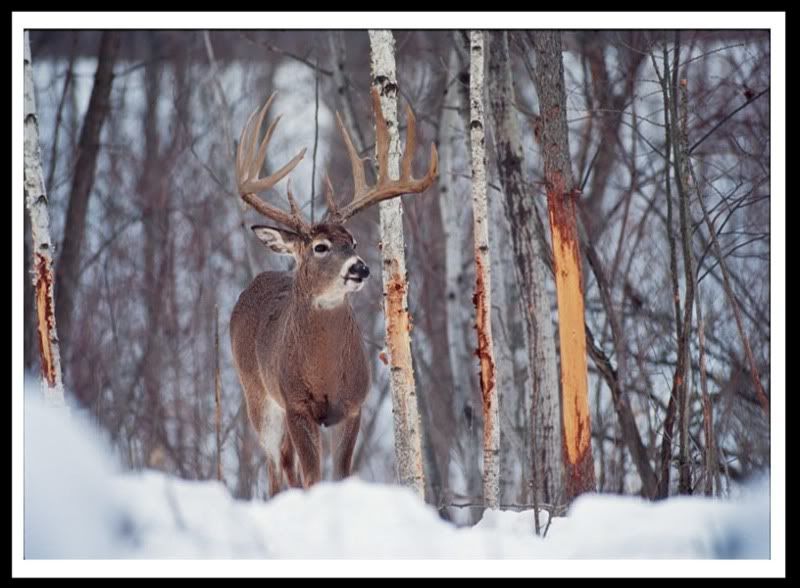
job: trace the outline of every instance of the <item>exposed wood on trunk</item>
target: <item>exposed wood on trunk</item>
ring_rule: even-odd
[[[536,488],[535,504],[539,499],[545,503],[560,504],[564,501],[564,475],[561,428],[561,413],[554,333],[550,310],[551,304],[545,285],[548,252],[542,249],[542,226],[538,219],[532,195],[525,185],[523,173],[524,158],[521,138],[513,107],[514,93],[508,37],[506,32],[491,32],[490,36],[489,69],[491,110],[493,116],[498,173],[505,196],[504,202],[506,216],[510,224],[514,263],[520,294],[518,301],[526,329],[528,361],[531,374],[532,432],[534,484]]]
[[[120,33],[106,30],[102,35],[98,52],[98,63],[93,86],[78,145],[78,154],[69,199],[65,223],[66,230],[62,244],[62,251],[56,269],[56,309],[65,355],[69,358],[69,347],[71,338],[75,296],[78,285],[78,277],[89,201],[93,185],[99,152],[101,131],[110,109],[110,98],[113,76],[113,67],[120,45]]]
[[[40,350],[43,395],[47,402],[56,405],[64,405],[64,400],[59,343],[53,299],[52,245],[49,224],[48,202],[41,163],[38,123],[32,69],[29,34],[26,30],[24,37],[24,189],[30,222],[33,256],[32,272],[37,320],[37,336]]]
[[[424,477],[422,463],[420,424],[414,380],[410,340],[411,323],[407,305],[407,283],[402,218],[402,204],[399,198],[380,202],[381,245],[383,272],[386,335],[393,406],[397,472],[400,483],[414,489],[420,497],[424,497]],[[400,151],[397,112],[397,86],[393,36],[390,30],[374,31],[370,32],[372,86],[379,91],[381,109],[388,125],[389,138],[388,177],[393,180],[400,177]]]
[[[537,57],[536,78],[542,128],[541,141],[553,251],[559,318],[559,332],[561,355],[562,413],[567,498],[571,500],[582,492],[595,490],[595,482],[592,451],[590,413],[588,403],[588,384],[581,263],[576,214],[576,199],[578,194],[573,183],[570,160],[560,32],[536,32],[533,37]]]
[[[500,442],[498,400],[492,332],[491,261],[490,261],[486,183],[484,113],[484,34],[480,31],[470,31],[470,142],[471,146],[474,253],[476,266],[476,284],[473,298],[476,314],[477,347],[476,352],[479,359],[483,414],[483,480],[484,502],[489,508],[496,509],[499,503],[499,458]]]

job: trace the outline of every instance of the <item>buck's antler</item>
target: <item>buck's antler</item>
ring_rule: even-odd
[[[262,141],[258,146],[259,132],[267,113],[276,94],[274,91],[260,111],[254,111],[250,116],[241,134],[236,157],[236,174],[239,193],[243,200],[265,217],[289,227],[301,234],[310,232],[310,226],[303,218],[289,188],[287,193],[291,214],[267,203],[257,196],[257,192],[266,191],[291,172],[303,158],[306,151],[305,147],[289,162],[274,173],[264,178],[258,177],[264,161],[268,144],[281,117],[279,116],[270,124]]]
[[[388,173],[389,132],[380,105],[380,98],[377,89],[373,87],[372,92],[373,106],[376,118],[376,139],[379,176],[375,186],[369,187],[366,182],[363,164],[338,113],[337,118],[338,127],[345,141],[351,163],[354,182],[354,195],[352,201],[340,210],[333,209],[329,211],[329,217],[342,223],[362,210],[379,202],[405,194],[424,192],[433,182],[438,172],[438,157],[435,145],[432,144],[429,168],[427,174],[421,179],[413,178],[411,169],[415,146],[415,118],[409,106],[406,106],[407,116],[407,129],[406,144],[401,165],[400,180],[389,180]]]

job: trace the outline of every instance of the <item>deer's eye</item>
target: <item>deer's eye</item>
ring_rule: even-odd
[[[328,244],[324,243],[318,243],[318,244],[314,246],[314,252],[317,253],[322,254],[328,252],[330,248]]]

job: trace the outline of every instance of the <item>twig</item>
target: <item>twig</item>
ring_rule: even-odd
[[[770,87],[768,87],[750,99],[727,115],[691,146],[689,150],[689,154],[692,154],[699,145],[726,122],[740,111],[750,104],[754,102],[762,96],[770,91]]]
[[[259,41],[250,37],[245,31],[240,33],[247,41],[265,48],[269,51],[295,60],[327,76],[333,75],[333,71],[322,68],[303,57],[294,54],[264,41]]]

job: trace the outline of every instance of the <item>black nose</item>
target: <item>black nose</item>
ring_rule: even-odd
[[[368,267],[363,261],[359,260],[351,266],[348,270],[348,274],[356,276],[360,279],[368,278],[370,272]]]

